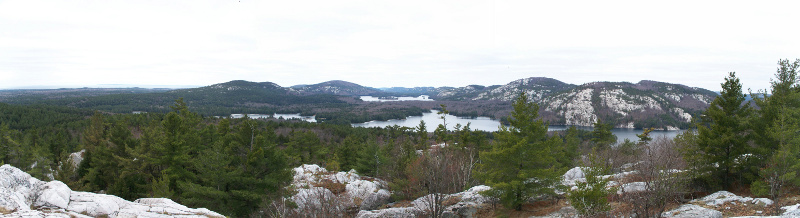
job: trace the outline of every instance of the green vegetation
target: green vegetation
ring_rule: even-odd
[[[144,197],[168,197],[189,207],[205,207],[224,214],[238,217],[258,215],[270,201],[284,197],[288,183],[291,179],[290,168],[302,164],[318,164],[327,168],[345,171],[356,169],[361,175],[378,177],[390,182],[397,191],[405,190],[405,195],[397,194],[396,199],[414,199],[439,189],[425,189],[421,182],[432,177],[418,174],[423,168],[437,174],[443,170],[458,168],[453,166],[437,168],[428,165],[433,162],[418,160],[415,147],[425,148],[434,143],[433,138],[424,128],[420,130],[402,127],[376,128],[355,128],[345,125],[274,120],[260,121],[246,118],[236,119],[224,119],[202,116],[192,111],[186,102],[179,98],[167,113],[110,114],[56,106],[27,106],[0,104],[0,162],[14,165],[45,181],[52,175],[77,191],[101,191],[131,200]],[[448,132],[455,145],[441,150],[430,158],[444,158],[458,164],[474,164],[479,151],[486,148],[488,134],[459,126],[459,130]],[[477,184],[469,175],[471,167],[459,172],[450,172],[446,178],[459,179],[448,190],[459,191]],[[86,149],[79,165],[75,167],[68,154]]]
[[[565,158],[567,153],[572,152],[565,150],[564,141],[558,136],[547,137],[547,124],[538,119],[538,105],[529,102],[527,97],[523,92],[513,104],[514,110],[509,120],[511,127],[502,126],[496,134],[491,150],[480,153],[481,160],[475,173],[476,177],[493,188],[489,194],[499,198],[504,205],[521,211],[523,202],[531,197],[545,195],[553,195],[555,187],[568,166],[562,165],[558,160]]]
[[[755,104],[760,108],[754,116],[752,124],[754,142],[759,145],[754,152],[759,158],[754,158],[759,165],[758,178],[753,183],[752,189],[754,194],[765,195],[776,201],[788,191],[800,184],[800,177],[796,174],[800,168],[800,160],[798,156],[800,152],[800,137],[798,133],[800,129],[800,87],[798,81],[798,67],[800,67],[800,59],[793,61],[785,60],[779,61],[779,66],[771,85],[771,95],[754,99]],[[778,212],[779,205],[775,205],[773,212]]]
[[[743,104],[745,100],[739,79],[731,72],[722,85],[723,90],[720,96],[714,100],[701,117],[697,125],[698,133],[696,145],[687,152],[689,162],[696,168],[710,173],[699,175],[710,186],[717,186],[728,191],[735,183],[743,184],[743,177],[747,172],[746,155],[752,152],[747,144],[749,139],[748,128],[745,121],[751,115],[752,111],[747,104]]]
[[[367,105],[347,103],[339,96],[327,94],[310,94],[306,95],[293,92],[269,82],[260,83],[238,80],[199,88],[152,92],[140,92],[125,94],[124,92],[108,91],[96,94],[90,93],[81,93],[54,98],[40,95],[14,95],[10,97],[0,96],[0,100],[24,104],[47,105],[50,109],[67,110],[75,110],[57,106],[66,106],[73,108],[96,110],[111,113],[130,113],[137,111],[155,113],[167,113],[171,111],[167,106],[175,99],[183,98],[187,106],[191,107],[193,112],[206,116],[228,116],[232,114],[262,114],[285,113],[300,113],[304,115],[316,115],[318,120],[335,123],[344,124],[357,123],[378,120],[400,119],[414,115],[420,115],[429,110],[411,106],[400,106],[373,108]]]
[[[756,195],[767,196],[774,200],[786,195],[788,191],[800,184],[800,178],[796,175],[800,167],[800,160],[798,154],[800,150],[800,138],[797,133],[800,129],[800,85],[797,80],[797,70],[800,63],[800,59],[792,62],[788,60],[780,60],[775,78],[771,83],[771,90],[762,90],[766,95],[750,94],[755,97],[752,102],[758,107],[751,107],[751,102],[746,102],[746,95],[742,93],[742,85],[733,72],[725,79],[720,97],[716,98],[696,123],[697,132],[688,132],[676,138],[676,142],[682,145],[683,156],[690,166],[696,178],[694,182],[710,191],[722,189],[733,190],[748,188]],[[781,204],[774,204],[777,209]]]
[[[171,110],[164,105],[169,105],[174,99],[183,98],[187,105],[191,106],[195,112],[207,115],[222,115],[226,116],[235,113],[263,113],[280,112],[276,106],[312,104],[345,104],[334,96],[328,95],[319,95],[303,96],[290,94],[285,90],[271,83],[258,83],[243,81],[231,81],[231,82],[193,89],[183,89],[160,93],[124,94],[115,94],[91,97],[80,97],[46,100],[38,102],[53,105],[59,105],[91,109],[116,113],[129,113],[133,111],[160,112],[166,113]]]
[[[610,130],[614,127],[608,123],[604,123],[598,118],[594,124],[594,128],[592,132],[591,131],[592,137],[591,141],[594,146],[600,149],[608,149],[617,142],[617,138]]]
[[[597,156],[596,151],[594,151],[588,155],[589,165],[582,168],[587,182],[580,182],[576,183],[577,189],[573,190],[568,190],[568,197],[569,201],[581,216],[593,217],[602,216],[611,209],[611,207],[608,201],[608,196],[616,192],[616,188],[606,188],[609,182],[609,178],[601,178],[601,176],[606,174],[610,171],[601,160]]]

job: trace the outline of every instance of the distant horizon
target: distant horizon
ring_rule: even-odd
[[[267,82],[276,83],[272,81],[254,81],[239,79],[234,79],[232,80],[202,85],[158,85],[136,84],[100,84],[84,86],[69,86],[65,87],[49,86],[33,86],[14,88],[0,88],[0,90],[41,90],[64,89],[98,88],[96,89],[107,88],[134,88],[157,89],[186,89],[203,87],[235,81],[262,82]],[[354,83],[366,87],[379,89],[390,88],[408,88],[431,87],[435,88],[446,87],[456,87],[454,88],[465,87],[471,85],[478,85],[486,87],[496,85],[505,85],[511,82],[521,79],[531,78],[533,77],[526,77],[509,81],[505,83],[501,84],[481,85],[483,84],[471,84],[460,86],[415,86],[411,87],[407,86],[378,87],[367,84],[363,84],[350,81],[337,79],[325,81],[317,83],[299,84],[286,86],[278,84],[282,87],[287,88],[300,85],[313,85],[331,81],[342,81]],[[557,80],[568,84],[579,85],[596,82],[628,82],[634,84],[646,80],[650,81],[665,82],[656,80],[646,79],[634,82],[626,81],[594,81],[577,84],[578,83],[571,83],[556,79],[557,78],[543,77]],[[715,92],[719,92],[721,89],[709,89],[701,87],[691,86],[686,84],[666,82],[667,83],[685,85],[685,86],[706,89]],[[746,88],[743,93],[747,94]],[[752,91],[756,92],[759,90],[754,90]]]

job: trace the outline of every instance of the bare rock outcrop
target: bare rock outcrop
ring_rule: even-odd
[[[680,218],[692,218],[697,217],[718,218],[722,218],[723,216],[721,212],[691,204],[687,204],[673,210],[667,211],[662,214],[663,217]]]
[[[374,209],[387,203],[391,196],[386,182],[379,179],[368,177],[363,177],[359,175],[353,169],[349,172],[329,172],[324,168],[317,165],[305,164],[293,169],[294,175],[292,185],[297,193],[291,198],[298,206],[298,210],[311,210],[321,207],[343,207],[338,209],[357,208],[360,210],[367,210]]]
[[[110,195],[73,191],[66,185],[59,181],[44,182],[32,177],[28,174],[10,165],[2,165],[0,169],[0,217],[98,217],[102,216],[113,217],[224,217],[224,216],[204,208],[194,209],[176,203],[169,199],[161,198],[144,198],[131,202],[116,196]]]
[[[456,203],[446,206],[442,215],[446,217],[472,217],[482,206],[491,200],[479,193],[490,189],[490,187],[483,185],[479,185],[462,192],[447,195],[443,198]],[[424,196],[412,201],[410,206],[406,207],[389,208],[378,210],[360,210],[356,217],[361,218],[386,217],[415,217],[418,215],[425,215],[429,207],[431,194],[427,196]]]

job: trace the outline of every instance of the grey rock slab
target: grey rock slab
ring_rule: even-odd
[[[719,211],[701,207],[696,205],[690,204],[686,204],[675,209],[662,213],[662,217],[683,218],[694,218],[698,217],[713,218],[723,218],[722,213]]]

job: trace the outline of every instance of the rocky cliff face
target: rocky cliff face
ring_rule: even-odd
[[[561,94],[547,100],[548,104],[545,105],[545,111],[555,112],[560,118],[563,118],[563,122],[565,125],[590,126],[598,119],[594,109],[594,105],[592,103],[592,99],[595,89],[587,88]]]
[[[703,111],[718,94],[711,91],[683,85],[644,80],[635,84],[626,82],[596,82],[579,85],[568,84],[554,79],[539,77],[532,77],[514,81],[507,84],[486,87],[475,85],[456,88],[450,87],[442,87],[427,90],[432,97],[437,100],[468,101],[494,100],[499,101],[512,101],[521,93],[526,93],[530,101],[540,104],[541,117],[552,124],[561,125],[591,126],[598,119],[611,123],[620,128],[643,128],[654,127],[658,129],[669,129],[688,128],[692,119]]]
[[[574,88],[575,85],[564,83],[555,79],[540,77],[533,77],[516,80],[504,85],[499,85],[486,87],[482,86],[473,85],[457,88],[440,88],[437,93],[433,95],[438,99],[445,100],[489,100],[512,101],[522,92],[526,93],[531,101],[538,102],[554,93],[556,93]]]
[[[525,92],[529,98],[530,101],[534,102],[538,102],[551,95],[563,91],[568,90],[575,87],[575,85],[564,83],[555,79],[540,77],[530,77],[532,78],[521,79],[513,81],[505,85],[492,89],[487,92],[479,94],[474,100],[492,100],[511,101],[516,99],[521,92]]]
[[[615,124],[615,126],[625,128],[646,128],[651,127],[667,129],[687,128],[694,117],[700,114],[716,96],[716,93],[704,89],[692,88],[677,84],[673,84],[650,81],[642,81],[636,84],[621,82],[599,82],[583,84],[572,89],[544,98],[539,102],[543,109],[545,117],[554,124],[590,126],[598,119]]]
[[[112,195],[73,191],[63,183],[59,181],[44,182],[32,177],[28,174],[10,165],[2,165],[0,169],[0,217],[100,217],[104,216],[111,217],[224,217],[224,216],[204,208],[194,209],[176,203],[169,199],[161,198],[144,198],[131,202]]]

